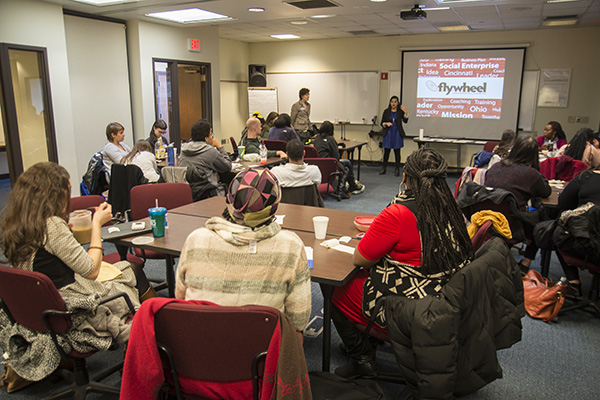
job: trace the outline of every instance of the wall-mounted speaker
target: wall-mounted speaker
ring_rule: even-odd
[[[266,87],[266,65],[250,64],[248,68],[249,73],[248,84],[249,87]]]

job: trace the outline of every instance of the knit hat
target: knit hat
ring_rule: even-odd
[[[226,198],[227,210],[230,216],[236,223],[251,227],[255,227],[271,220],[277,209],[281,198],[281,191],[280,186],[276,179],[268,169],[254,169],[250,168],[237,174],[231,182],[229,186]]]

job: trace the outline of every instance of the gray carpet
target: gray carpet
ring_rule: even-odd
[[[596,377],[600,367],[600,318],[586,311],[574,311],[560,315],[557,322],[547,323],[527,317],[523,318],[523,339],[511,348],[497,352],[504,377],[490,384],[465,399],[492,399],[496,400],[513,399],[596,399],[600,397],[600,384]],[[361,180],[366,186],[365,192],[350,199],[339,202],[331,198],[325,198],[325,207],[371,213],[379,213],[397,192],[401,178],[389,173],[380,177],[377,166],[362,166],[361,171]],[[309,370],[321,370],[322,325],[323,299],[318,284],[312,284],[313,314],[305,336],[304,347]],[[3,393],[1,397],[17,400],[38,398],[63,384],[47,379],[9,396]],[[89,366],[91,373],[122,358],[122,352],[118,350],[90,357]],[[377,364],[383,371],[394,371],[397,367],[389,344],[378,348]],[[348,361],[338,348],[340,340],[333,328],[331,365],[333,370]],[[149,260],[144,271],[151,277],[164,278],[164,262]],[[387,399],[395,399],[405,386],[380,382]],[[558,279],[562,271],[557,260],[553,257],[550,269],[550,277]],[[588,290],[592,277],[586,272],[581,274],[584,293]],[[120,382],[120,376],[115,374],[104,381],[117,386]],[[452,191],[457,175],[447,178]],[[88,399],[102,399],[110,396],[90,395]],[[539,256],[532,265],[539,270]],[[516,259],[521,259],[515,248],[514,252]],[[166,295],[164,290],[161,295]]]

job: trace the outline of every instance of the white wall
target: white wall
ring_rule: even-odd
[[[75,144],[77,151],[78,179],[85,173],[90,159],[94,153],[102,149],[107,141],[106,134],[106,125],[111,122],[120,122],[125,128],[125,143],[131,147],[133,143],[132,121],[125,25],[116,23],[65,15],[64,20],[67,46],[75,138]],[[78,180],[73,178],[73,185]]]
[[[213,130],[217,138],[222,138],[221,129],[220,87],[219,89],[220,72],[218,28],[209,26],[205,27],[178,28],[135,20],[127,21],[129,60],[133,115],[134,135],[136,140],[146,138],[155,119],[155,106],[153,76],[153,58],[158,58],[182,61],[202,62],[211,64],[212,108],[214,125]],[[187,51],[187,38],[201,39],[201,53]]]
[[[74,134],[71,101],[69,72],[62,7],[58,5],[28,0],[0,0],[0,42],[41,47],[47,48],[48,65],[57,144],[59,163],[67,169],[71,176],[75,193],[77,193],[77,183],[80,179],[77,164],[78,156],[88,156],[77,154],[76,142]]]
[[[538,70],[544,68],[573,68],[568,108],[536,108],[533,135],[541,135],[545,124],[551,120],[560,121],[570,139],[580,127],[588,126],[597,130],[600,124],[600,81],[597,77],[597,62],[593,62],[600,53],[600,41],[592,38],[600,38],[600,28],[568,28],[513,31],[412,35],[386,37],[295,41],[291,40],[274,42],[249,44],[249,63],[266,64],[268,72],[360,71],[370,70],[392,71],[401,69],[401,47],[409,49],[426,47],[461,46],[531,43],[526,53],[525,70]],[[347,130],[350,139],[366,140],[370,126],[354,125]],[[385,109],[390,95],[387,81],[381,81],[380,89],[379,110]],[[372,151],[363,152],[363,159],[380,159],[380,153],[374,141],[370,141],[369,146]],[[567,123],[569,116],[589,116],[589,124]],[[468,164],[471,154],[479,148],[466,146],[463,150],[463,165]],[[456,158],[455,147],[449,146],[443,152],[450,161],[453,166]],[[409,139],[403,152],[403,160],[417,146]],[[410,123],[406,127],[409,135],[417,135]],[[238,108],[245,111],[241,103]]]

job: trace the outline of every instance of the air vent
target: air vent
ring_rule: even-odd
[[[372,30],[363,30],[359,31],[347,31],[347,33],[357,36],[378,35],[376,34],[378,33]]]
[[[332,7],[339,7],[339,4],[326,0],[306,0],[302,1],[288,1],[287,3],[298,8],[305,10],[325,8]]]

